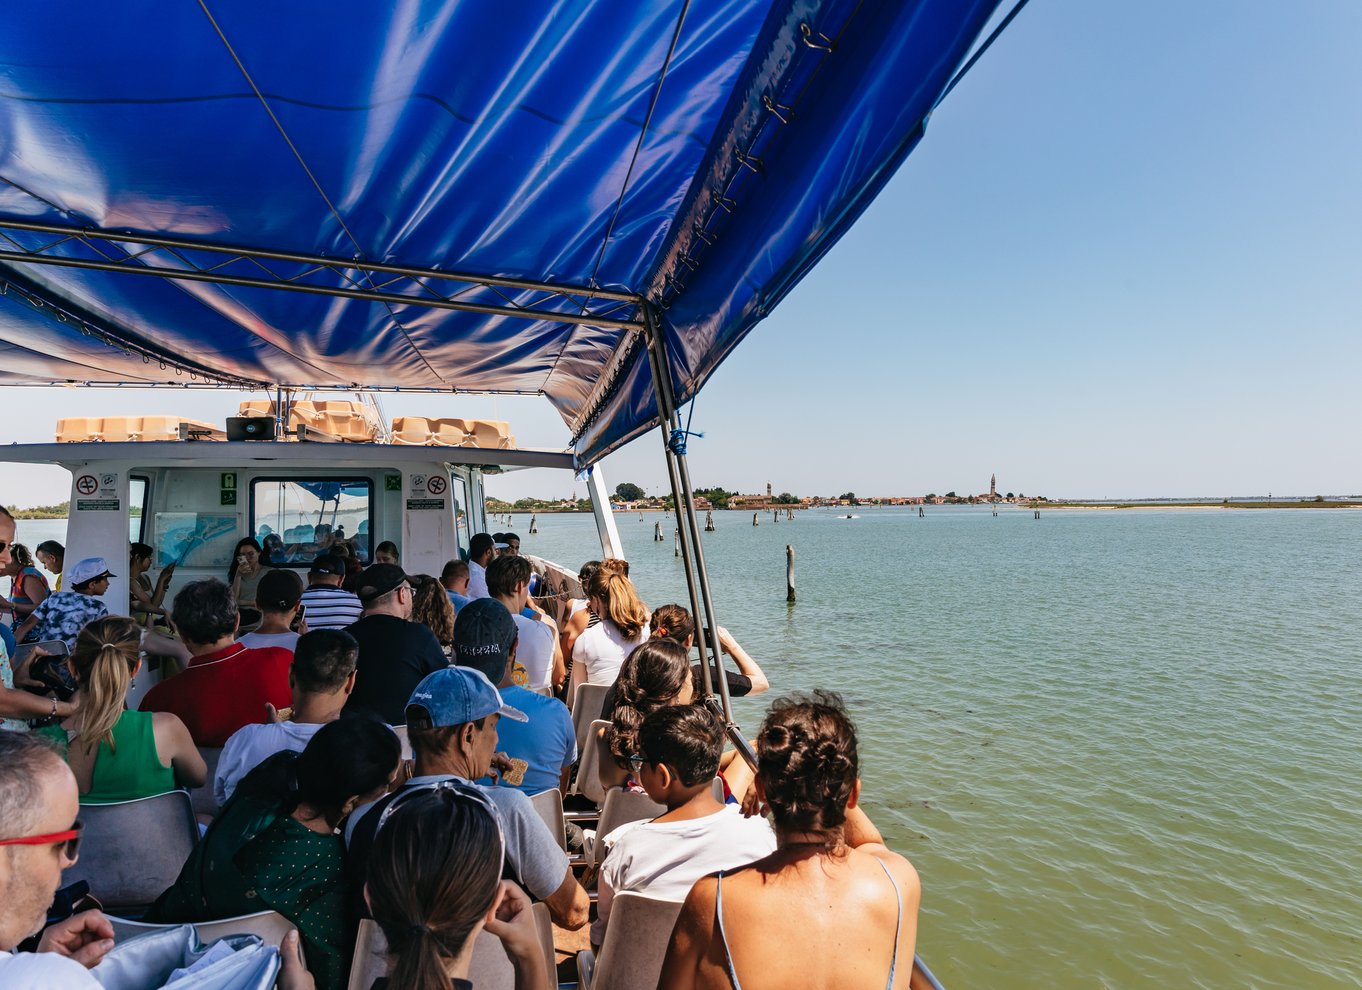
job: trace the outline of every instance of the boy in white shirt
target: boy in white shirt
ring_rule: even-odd
[[[668,808],[666,813],[651,821],[630,822],[603,838],[609,850],[598,880],[598,919],[591,928],[591,942],[597,947],[603,942],[614,894],[628,891],[663,900],[684,901],[695,881],[709,874],[745,865],[775,852],[776,840],[769,823],[762,817],[744,818],[737,805],[725,805],[714,798],[712,787],[724,746],[724,729],[715,713],[701,704],[660,708],[645,719],[639,731],[639,753],[631,757],[631,769],[650,797]]]

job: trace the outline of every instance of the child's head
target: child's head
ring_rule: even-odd
[[[639,750],[634,761],[636,775],[649,796],[670,808],[676,807],[710,787],[718,770],[724,744],[724,729],[718,717],[703,704],[687,704],[660,708],[645,717],[638,734]]]

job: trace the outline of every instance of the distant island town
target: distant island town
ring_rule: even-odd
[[[860,496],[850,491],[834,496],[798,496],[787,491],[775,494],[769,482],[764,493],[747,494],[718,487],[695,489],[696,507],[701,511],[724,510],[751,511],[793,511],[818,508],[965,505],[1013,505],[1031,509],[1246,508],[1362,508],[1362,494],[1343,496],[1258,496],[1213,498],[1057,499],[1011,491],[999,493],[996,474],[991,477],[988,492],[961,495],[954,491],[911,496]],[[558,498],[523,497],[510,502],[488,495],[485,501],[488,513],[507,514],[514,512],[591,512],[592,500],[572,495]],[[672,511],[671,494],[650,496],[642,486],[626,481],[616,486],[610,507],[617,512]],[[63,519],[68,517],[69,503],[65,501],[54,505],[10,509],[16,519]]]

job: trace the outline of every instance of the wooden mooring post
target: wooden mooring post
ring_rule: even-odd
[[[529,534],[537,534],[537,513],[532,515],[529,527]]]
[[[792,545],[787,545],[786,549],[787,563],[787,602],[792,603],[796,602],[795,579],[795,552]]]
[[[680,531],[675,529],[674,548],[674,557],[680,557]]]
[[[660,521],[655,522],[654,533],[654,542],[661,542],[664,538]]]
[[[759,525],[758,517],[758,513],[754,511],[753,515],[752,524],[755,527]]]
[[[712,511],[706,511],[706,517],[705,532],[715,532],[715,526]]]

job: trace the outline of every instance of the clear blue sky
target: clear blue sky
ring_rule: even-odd
[[[1362,346],[1362,3],[1346,0],[1102,3],[1089,0],[1034,0],[932,118],[925,140],[856,227],[723,366],[697,402],[690,456],[696,484],[803,494],[979,492],[996,471],[1001,489],[1060,497],[1362,493],[1356,406]],[[233,412],[241,394],[6,390],[4,440],[45,440],[59,415],[179,411],[218,421]],[[540,400],[385,397],[387,412],[509,418],[524,445],[562,447],[568,438],[555,413]],[[666,473],[654,435],[606,459],[607,478],[662,492]],[[51,470],[0,475],[0,501],[24,505],[66,498],[65,475]],[[572,485],[557,475],[529,472],[496,481],[497,495],[566,494]]]

